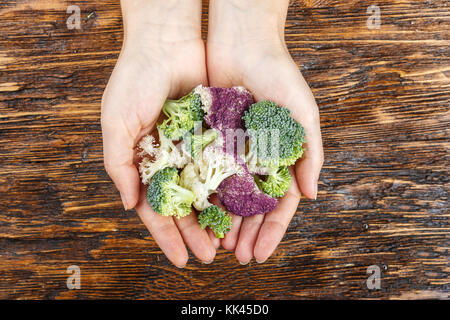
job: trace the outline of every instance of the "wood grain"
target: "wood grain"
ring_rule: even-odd
[[[286,27],[286,38],[290,51],[312,88],[320,106],[325,157],[317,201],[302,200],[281,245],[267,263],[241,266],[231,253],[220,250],[213,265],[202,265],[193,256],[185,269],[177,269],[168,262],[134,212],[124,212],[118,194],[103,168],[100,121],[100,104],[102,93],[118,56],[122,39],[122,25],[119,0],[97,1],[0,1],[0,298],[21,299],[39,298],[60,299],[70,298],[205,299],[239,298],[281,299],[344,298],[448,298],[450,290],[449,245],[449,180],[450,24],[450,9],[447,1],[376,1],[381,10],[381,28],[371,30],[366,27],[368,1],[292,1]],[[81,30],[67,30],[68,4],[79,4],[84,18]],[[371,265],[378,265],[382,270],[381,290],[368,290],[366,269]],[[68,290],[66,268],[77,264],[81,269],[81,290]],[[204,8],[203,31],[207,29],[206,2]],[[95,11],[93,18],[85,19]]]

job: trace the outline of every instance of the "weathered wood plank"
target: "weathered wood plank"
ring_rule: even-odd
[[[213,265],[202,265],[193,258],[184,270],[171,266],[134,212],[124,212],[117,192],[103,169],[99,107],[102,93],[121,47],[122,31],[119,1],[77,1],[84,18],[95,11],[94,18],[82,21],[82,30],[67,30],[67,1],[0,1],[0,298],[153,298],[263,298],[447,298],[450,291],[449,268],[449,166],[450,38],[450,13],[447,1],[380,1],[381,28],[372,30],[366,27],[367,1],[292,1],[286,27],[286,38],[290,51],[313,89],[321,110],[322,130],[326,157],[317,201],[302,201],[282,243],[268,263],[241,266],[231,253],[220,250]],[[82,290],[68,290],[66,268],[71,265],[81,266]],[[371,265],[378,265],[382,271],[381,290],[368,290],[366,269]],[[207,7],[204,3],[203,31],[207,28]]]

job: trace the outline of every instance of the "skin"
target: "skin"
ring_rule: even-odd
[[[165,254],[175,266],[184,267],[189,259],[186,244],[198,259],[206,263],[214,261],[216,250],[206,231],[201,229],[194,215],[179,219],[161,216],[153,211],[146,200],[146,188],[141,184],[136,164],[137,159],[134,147],[143,136],[154,130],[164,102],[166,98],[176,98],[189,92],[192,88],[200,83],[207,85],[204,42],[201,38],[200,22],[201,18],[201,2],[196,0],[173,1],[169,0],[123,0],[122,5],[124,21],[124,43],[120,56],[103,95],[101,121],[102,125],[105,167],[120,193],[125,209],[136,208],[141,219]]]
[[[105,169],[119,190],[125,210],[135,208],[143,222],[170,261],[178,267],[184,267],[188,260],[187,245],[198,259],[205,263],[212,262],[220,245],[229,250],[235,250],[237,259],[245,265],[254,257],[259,262],[263,262],[271,255],[282,238],[300,200],[300,191],[309,198],[315,198],[317,194],[317,183],[323,159],[318,110],[310,90],[284,45],[284,25],[288,2],[284,0],[210,0],[209,32],[206,51],[201,36],[201,0],[121,0],[124,22],[124,42],[120,56],[103,95],[101,120],[103,136]],[[151,209],[146,199],[146,188],[141,184],[136,164],[138,160],[134,148],[142,137],[155,129],[165,99],[182,97],[198,84],[208,85],[209,76],[209,85],[218,86],[243,85],[251,91],[257,100],[270,99],[290,109],[293,116],[306,128],[307,140],[306,151],[302,160],[297,163],[291,174],[296,176],[288,192],[280,201],[277,209],[268,214],[245,218],[233,216],[233,228],[222,241],[215,238],[211,230],[201,230],[195,214],[179,219],[160,216]]]
[[[227,250],[234,250],[237,258],[242,264],[247,264],[254,257],[259,264],[267,260],[280,242],[297,208],[301,193],[311,199],[317,198],[317,184],[323,161],[323,155],[318,108],[310,89],[288,51],[284,39],[284,27],[289,1],[281,0],[212,0],[209,6],[209,30],[207,44],[207,64],[209,81],[211,86],[225,87],[241,85],[247,88],[254,96],[257,101],[268,99],[291,110],[292,116],[304,126],[307,140],[305,153],[291,170],[291,175],[295,176],[288,191],[280,201],[278,207],[268,214],[243,218],[238,216],[233,216],[232,229],[220,243]]]

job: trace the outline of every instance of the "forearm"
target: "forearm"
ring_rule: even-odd
[[[208,41],[219,42],[233,42],[236,37],[257,40],[274,40],[284,42],[284,29],[289,2],[289,0],[211,0],[209,11],[209,32]]]
[[[131,38],[135,37],[144,38],[151,40],[156,39],[163,39],[167,41],[181,41],[190,39],[201,36],[201,0],[121,0],[125,37]]]

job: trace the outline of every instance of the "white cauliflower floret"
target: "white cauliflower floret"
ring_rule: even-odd
[[[144,136],[138,145],[140,152],[137,154],[143,158],[139,165],[139,170],[143,184],[148,184],[155,173],[167,167],[183,168],[190,160],[189,156],[181,150],[180,144],[176,145],[169,139],[158,129],[160,140],[159,146],[155,138],[151,135]]]
[[[156,147],[160,146],[158,145],[154,136],[150,135],[145,135],[141,140],[138,146],[141,150],[138,154],[138,155],[142,157],[146,155],[153,156],[151,157],[156,157],[160,150],[160,149]]]
[[[199,166],[200,170],[200,176],[204,181],[208,182],[208,187],[212,190],[216,190],[221,181],[228,177],[241,171],[242,167],[238,164],[236,162],[233,156],[229,154],[223,152],[222,148],[213,144],[206,147],[203,151]]]
[[[141,175],[141,179],[143,184],[148,184],[153,176],[160,170],[164,169],[164,168],[169,166],[169,154],[166,152],[161,152],[161,155],[157,156],[154,161],[149,159],[150,158],[143,158],[139,165],[139,171]]]
[[[190,190],[195,194],[195,198],[193,204],[194,207],[198,210],[203,210],[211,205],[208,200],[209,195],[208,191],[204,186],[199,176],[198,167],[191,162],[184,168],[180,174],[180,186]]]
[[[180,169],[186,166],[190,161],[190,155],[182,149],[182,147],[181,143],[178,143],[169,155],[169,163],[173,166],[179,169]]]
[[[243,169],[240,165],[236,163],[234,157],[231,155],[224,153],[222,149],[213,143],[205,148],[202,153],[202,157],[187,165],[181,173],[180,185],[192,191],[196,194],[196,198],[193,204],[196,209],[201,211],[212,205],[208,200],[208,198],[211,194],[215,193],[218,187],[223,180],[234,174],[240,173]]]

